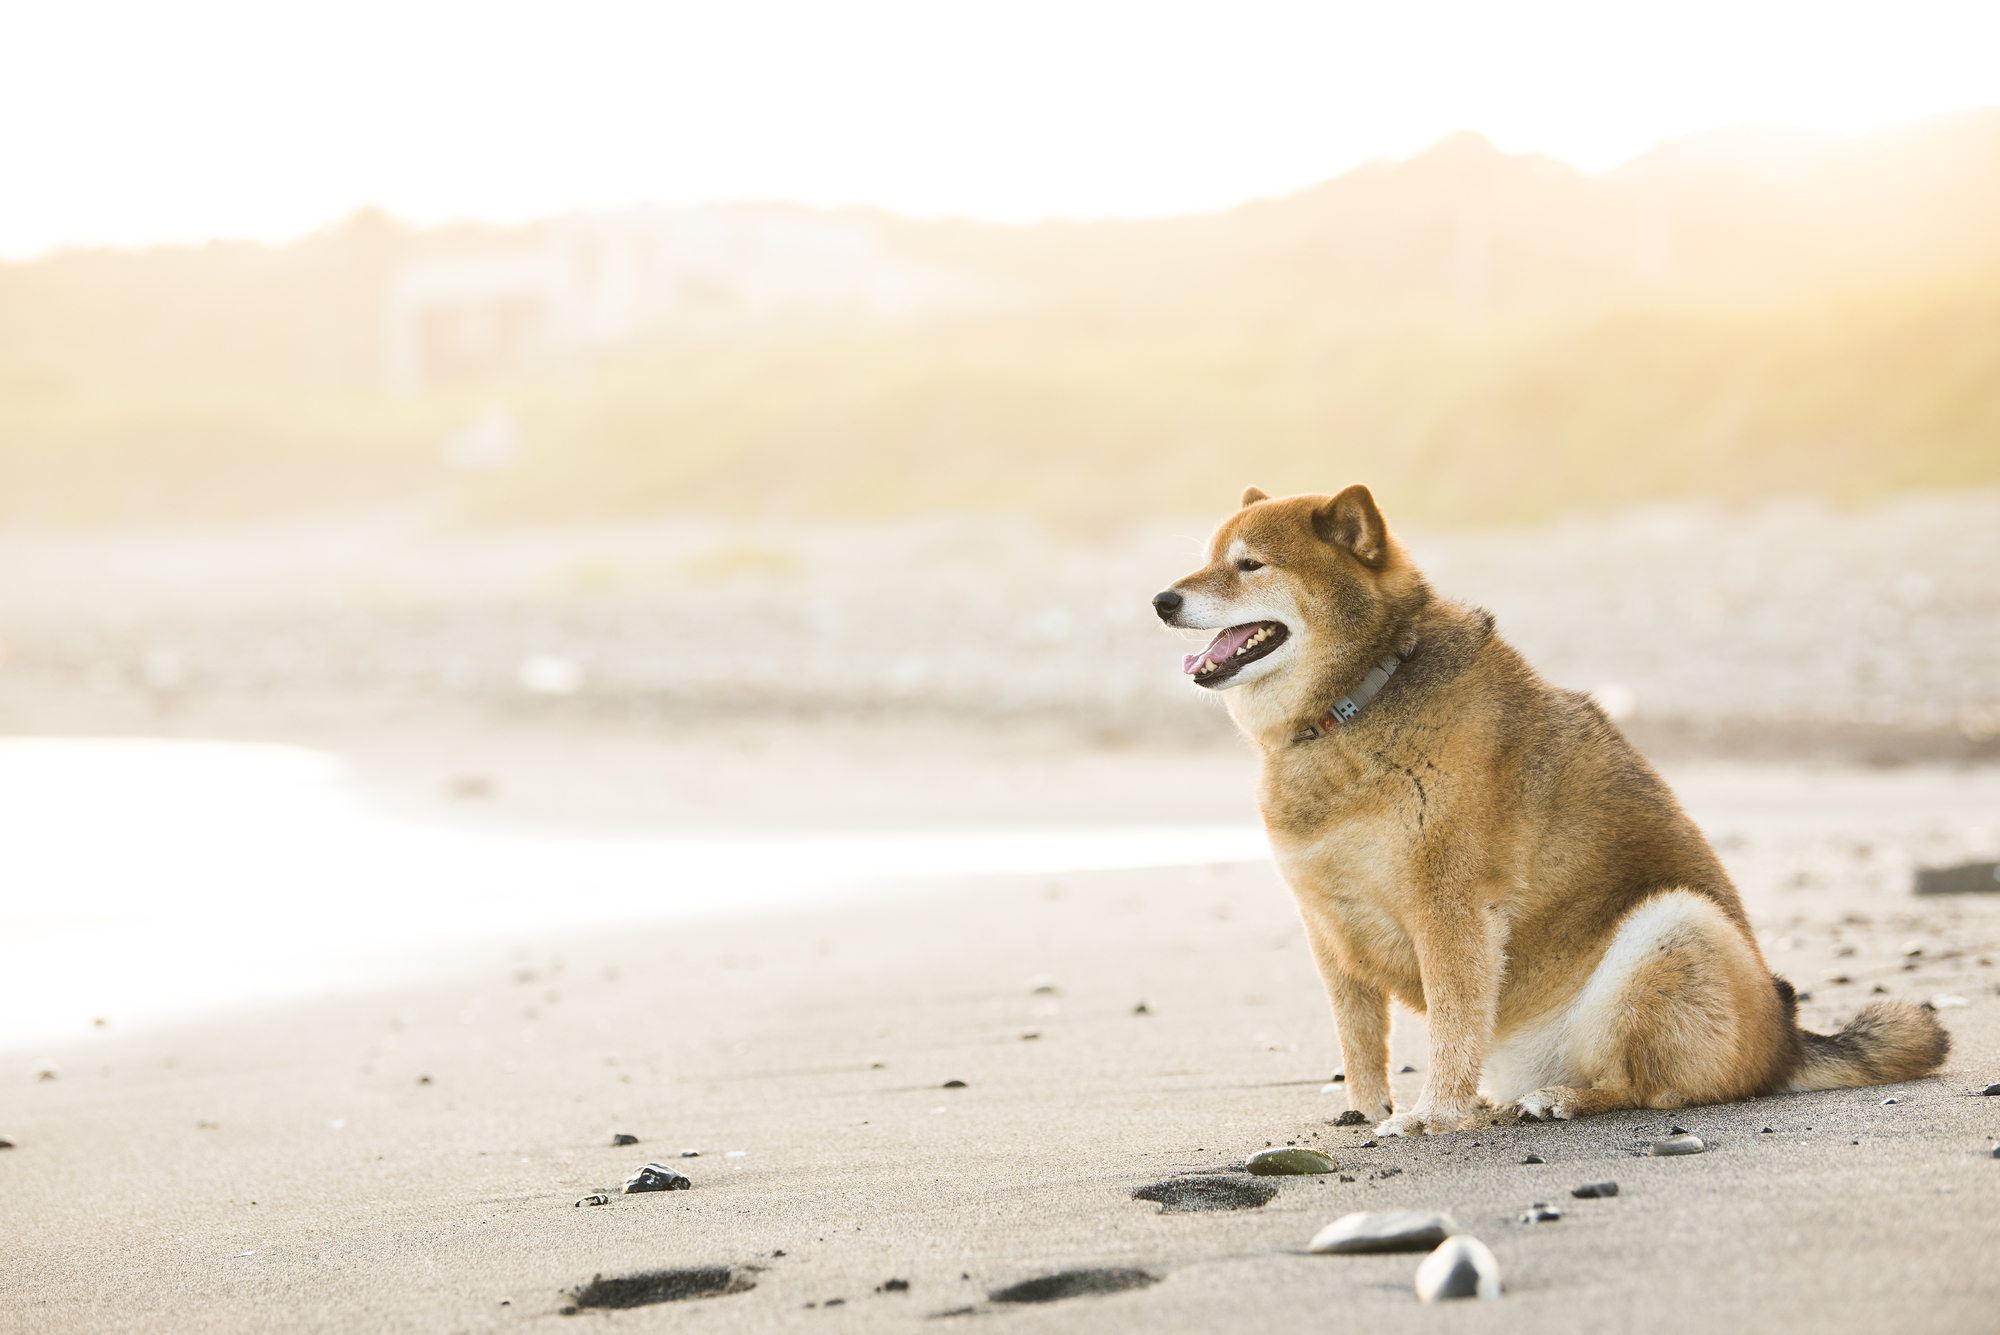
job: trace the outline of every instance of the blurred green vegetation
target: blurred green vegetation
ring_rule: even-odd
[[[1366,480],[1405,516],[1441,522],[1516,523],[1572,511],[1695,497],[1734,505],[1776,495],[1816,495],[1852,504],[1904,489],[2000,486],[2000,278],[1730,312],[1629,308],[1587,318],[1480,324],[1418,319],[1095,328],[1024,319],[725,349],[652,348],[603,366],[586,387],[545,383],[515,400],[531,449],[520,467],[476,478],[459,497],[466,514],[489,520],[578,519],[687,511],[868,517],[956,509],[1026,509],[1069,527],[1120,518],[1210,513],[1252,481],[1270,491],[1324,490]]]
[[[912,255],[1001,278],[1018,299],[982,314],[747,331],[705,340],[663,337],[586,365],[449,384],[400,400],[380,388],[380,292],[398,258],[480,239],[480,228],[416,235],[368,213],[288,247],[222,245],[136,254],[83,253],[0,267],[0,520],[58,523],[243,519],[419,501],[471,523],[577,522],[679,513],[867,518],[968,509],[1025,510],[1069,529],[1218,511],[1248,482],[1278,493],[1370,482],[1397,516],[1439,522],[1511,523],[1661,500],[1745,501],[1802,493],[1853,503],[1905,489],[2000,486],[2000,231],[1936,209],[1960,177],[1931,168],[1917,202],[1952,228],[1928,251],[1873,212],[1858,240],[1818,241],[1812,266],[1761,288],[1742,275],[1776,270],[1788,227],[1822,213],[1725,197],[1752,249],[1730,250],[1720,223],[1699,234],[1710,280],[1670,288],[1601,280],[1632,224],[1616,211],[1645,190],[1607,195],[1565,168],[1455,141],[1397,170],[1370,168],[1301,196],[1206,219],[1018,229],[878,220],[890,243]],[[443,442],[496,403],[512,413],[526,445],[510,466],[453,472]],[[1493,232],[1492,280],[1470,304],[1454,286],[1454,199],[1474,188]],[[1994,206],[1999,119],[1986,115],[1967,171]],[[1573,216],[1606,222],[1571,267],[1555,220]]]

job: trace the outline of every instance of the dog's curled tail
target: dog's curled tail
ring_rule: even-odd
[[[1839,1032],[1828,1036],[1800,1030],[1801,1058],[1787,1087],[1792,1092],[1848,1088],[1897,1082],[1929,1075],[1944,1061],[1951,1047],[1950,1036],[1931,1011],[1899,999],[1869,1004]]]

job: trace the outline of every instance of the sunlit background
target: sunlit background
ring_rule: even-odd
[[[1186,687],[1146,597],[1195,563],[1200,538],[1249,482],[1278,493],[1368,482],[1442,590],[1482,601],[1553,680],[1593,692],[1655,757],[1962,767],[2000,758],[2000,8],[1971,4],[756,4],[16,4],[0,20],[0,731],[16,736],[284,743],[336,754],[373,809],[434,823],[649,834],[1176,827],[1230,848],[1252,821],[1241,751],[1219,710]],[[35,797],[37,866],[8,875],[15,982],[131,908],[135,868],[176,860],[132,953],[173,920],[201,933],[270,873],[252,857],[210,904],[158,811],[203,810],[320,781],[292,751],[161,765],[146,748],[61,751],[23,742],[0,756],[0,787]],[[140,811],[162,840],[100,865],[101,904],[59,854],[93,790],[108,858]],[[540,874],[489,846],[464,866],[514,866],[510,905],[532,902]],[[929,863],[885,851],[877,870],[1012,858],[972,843]],[[257,827],[355,845],[301,814]],[[1074,864],[1131,861],[1109,834]],[[630,906],[635,871],[598,903]]]

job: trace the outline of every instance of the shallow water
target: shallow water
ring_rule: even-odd
[[[1240,827],[890,833],[796,836],[736,833],[650,837],[494,832],[422,825],[381,816],[355,798],[333,756],[291,747],[180,740],[0,740],[0,1051],[85,1035],[98,1016],[125,1030],[221,1006],[370,985],[410,969],[423,954],[564,928],[752,912],[851,892],[862,884],[921,878],[1048,873],[1266,859],[1262,830]]]

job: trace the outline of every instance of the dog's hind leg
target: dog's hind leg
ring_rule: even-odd
[[[1563,1120],[1642,1106],[1642,1102],[1630,1086],[1589,1088],[1553,1087],[1538,1090],[1522,1097],[1517,1104],[1522,1121]]]
[[[1713,900],[1682,889],[1658,893],[1626,914],[1604,956],[1569,1010],[1567,1054],[1572,1083],[1540,1088],[1518,1100],[1524,1117],[1565,1119],[1630,1108],[1674,1108],[1738,1098],[1767,1086],[1786,1034],[1762,960],[1742,930]]]

